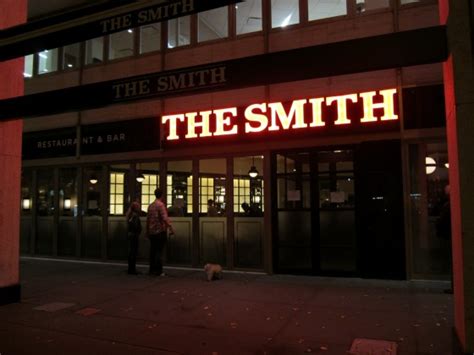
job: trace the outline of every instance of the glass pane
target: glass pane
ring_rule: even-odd
[[[168,48],[173,48],[190,44],[190,16],[185,16],[177,19],[173,19],[168,21]]]
[[[31,214],[32,202],[32,190],[31,192],[32,184],[32,171],[30,170],[24,170],[22,171],[21,194],[21,214],[24,215],[29,215]]]
[[[78,217],[78,206],[77,183],[77,168],[71,168],[69,169],[60,169],[60,183],[59,187],[60,207],[60,215],[65,216],[69,216]]]
[[[234,202],[234,212],[238,212],[245,216],[251,216],[253,217],[262,216],[264,208],[263,203],[263,156],[250,156],[246,157],[234,158]]]
[[[308,18],[310,21],[339,16],[347,14],[347,0],[334,0],[330,1],[318,0],[308,0]]]
[[[283,28],[289,25],[299,23],[299,0],[272,0],[271,4],[272,18],[272,28],[276,28],[279,27]]]
[[[80,60],[80,45],[81,44],[78,43],[74,44],[63,47],[63,69],[76,68],[78,67],[80,63],[79,58]]]
[[[109,40],[109,59],[114,60],[112,59],[117,59],[132,56],[134,53],[134,29],[129,29],[124,31],[116,33],[110,35]]]
[[[192,185],[189,185],[190,181],[192,184],[192,161],[170,161],[167,168],[168,174],[167,182],[168,210],[169,215],[179,217],[189,215],[192,211]]]
[[[101,181],[102,177],[102,167],[93,167],[91,168],[86,168],[84,171],[84,192],[85,196],[84,201],[84,210],[86,216],[101,216],[101,192],[102,194],[101,188],[103,181]]]
[[[135,179],[136,186],[135,188],[136,194],[134,200],[141,202],[141,207],[142,211],[146,213],[149,205],[155,200],[154,190],[160,185],[159,174],[160,169],[159,162],[151,162],[149,163],[138,163],[136,169],[137,169],[136,176],[143,175],[144,180],[140,182]]]
[[[220,38],[224,38],[228,36],[228,7],[222,7],[208,11],[202,12],[198,14],[198,42],[203,42]]]
[[[32,55],[25,56],[24,61],[24,72],[23,74],[25,78],[29,78],[33,76],[33,57],[35,57],[31,54]]]
[[[242,34],[260,31],[262,30],[262,0],[248,0],[244,2],[235,5],[236,9],[236,31],[237,35]]]
[[[103,51],[104,41],[103,37],[99,37],[99,38],[92,39],[85,42],[85,64],[90,64],[101,63],[103,60]]]
[[[58,70],[58,49],[54,49],[50,50],[46,50],[42,52],[38,53],[39,60],[38,63],[38,74],[42,74],[50,72],[53,72]]]
[[[389,1],[391,0],[356,0],[356,11],[359,13],[364,13],[362,12],[383,8],[388,8],[389,6]]]
[[[140,54],[156,51],[160,50],[161,36],[161,26],[160,22],[155,24],[148,25],[140,27]]]
[[[206,160],[200,160],[199,165],[199,171],[200,175],[199,184],[199,194],[200,192],[199,201],[199,212],[204,213],[212,217],[224,215],[226,206],[226,159],[208,159]]]
[[[37,200],[36,207],[38,216],[52,216],[54,213],[54,185],[53,170],[46,169],[38,170],[37,179]]]
[[[413,238],[413,261],[415,277],[440,278],[451,278],[451,237],[449,195],[449,166],[446,145],[443,141],[439,143],[426,143],[409,145],[410,173],[410,211],[412,218],[411,230]]]
[[[422,0],[401,0],[401,5],[413,3],[418,3]]]

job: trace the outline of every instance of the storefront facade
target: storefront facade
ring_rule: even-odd
[[[333,76],[299,78],[278,83],[190,94],[126,104],[29,120],[25,128],[23,154],[21,248],[23,254],[93,260],[125,260],[127,253],[126,224],[124,215],[131,201],[139,199],[145,212],[157,185],[166,189],[166,200],[177,234],[169,237],[166,259],[168,265],[198,267],[208,262],[220,263],[229,269],[299,274],[396,279],[446,279],[450,277],[447,239],[437,233],[437,222],[448,182],[448,168],[441,63],[416,65]],[[190,45],[170,47],[171,27],[163,25],[162,44],[168,41],[168,49],[118,60],[112,56],[113,36],[106,38],[105,52],[111,59],[97,64],[86,62],[95,47],[81,46],[86,66],[79,69],[41,75],[41,56],[35,57],[37,76],[27,82],[32,93],[61,77],[65,82],[106,80],[121,72],[140,74],[142,70],[171,69],[295,48],[294,41],[315,46],[325,35],[331,42],[360,37],[340,26],[352,26],[368,36],[437,25],[437,4],[429,1],[412,4],[394,3],[359,11],[356,2],[348,1],[345,12],[332,18],[312,19],[310,1],[299,2],[300,22],[284,29],[273,26],[274,14],[268,1],[260,2],[262,29],[244,34],[232,27],[239,20],[235,6],[228,7],[230,39],[211,39],[204,44],[190,31]],[[143,237],[140,246],[141,259],[146,260],[149,242]],[[208,214],[208,200],[214,200],[216,213]],[[191,18],[191,28],[201,21],[197,15]],[[58,52],[65,53],[70,49],[65,47]],[[425,23],[417,22],[421,15]]]

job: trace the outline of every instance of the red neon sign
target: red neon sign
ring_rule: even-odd
[[[249,135],[262,132],[298,130],[317,127],[324,127],[328,122],[324,115],[325,108],[332,107],[336,109],[336,118],[333,123],[335,126],[350,125],[356,120],[364,124],[382,121],[390,121],[399,120],[395,112],[395,96],[398,89],[385,89],[387,90],[374,91],[345,95],[293,100],[287,109],[282,102],[258,103],[245,107],[243,116],[244,126],[237,125],[238,111],[236,107],[162,116],[162,124],[169,126],[166,140],[171,141],[217,136],[236,135],[242,132]],[[362,104],[363,117],[352,117],[349,112],[348,105]]]

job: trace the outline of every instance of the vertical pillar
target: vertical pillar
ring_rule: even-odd
[[[472,142],[474,134],[474,77],[473,72],[474,64],[473,60],[474,48],[473,14],[472,1],[446,0],[439,0],[441,24],[447,24],[448,32],[448,45],[450,49],[450,57],[443,65],[445,91],[449,169],[452,236],[455,331],[462,353],[474,353],[474,217],[474,186],[472,182],[474,178],[474,146]]]
[[[19,239],[20,205],[21,165],[22,120],[18,119],[0,122],[0,246],[0,305],[20,300],[19,267]],[[0,62],[0,72],[2,79],[0,83],[0,99],[23,95],[23,57],[18,59]],[[0,7],[0,29],[8,28],[26,21],[26,0],[2,0]]]

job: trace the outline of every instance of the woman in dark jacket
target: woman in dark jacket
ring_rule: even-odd
[[[126,214],[128,229],[128,236],[130,245],[129,249],[128,262],[128,274],[138,274],[136,267],[136,262],[138,250],[138,244],[140,234],[142,229],[139,215],[140,213],[140,204],[136,201],[131,204],[129,209]]]

